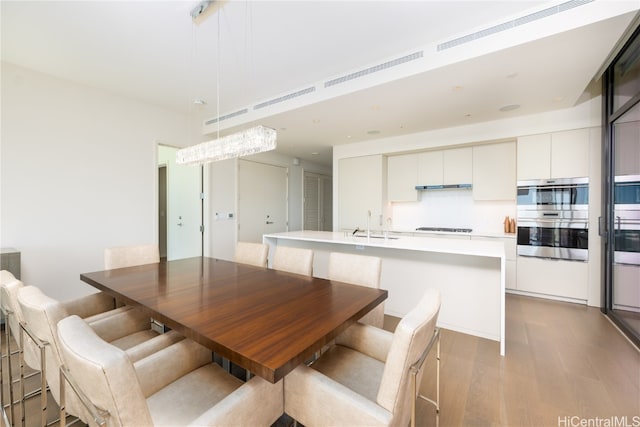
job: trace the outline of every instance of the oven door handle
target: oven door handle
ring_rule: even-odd
[[[559,215],[559,213],[557,212],[544,212],[542,215],[546,217],[558,217]]]

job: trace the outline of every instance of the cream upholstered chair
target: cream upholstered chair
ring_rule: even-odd
[[[181,335],[174,331],[161,335],[151,329],[149,317],[142,312],[131,307],[123,307],[107,313],[102,313],[87,317],[83,320],[103,339],[124,350],[132,361],[136,361],[149,355],[182,339]],[[17,291],[17,300],[24,319],[24,324],[36,341],[47,344],[43,347],[45,364],[42,370],[43,376],[49,385],[51,393],[56,401],[60,403],[59,386],[59,367],[62,365],[56,330],[58,321],[69,315],[63,303],[49,297],[33,286],[24,286]],[[72,398],[68,402],[68,412],[86,421],[86,414],[82,413],[82,406]]]
[[[156,263],[160,262],[159,252],[159,248],[157,244],[147,244],[145,245],[124,246],[107,248],[104,251],[104,266],[106,270]]]
[[[336,339],[336,344],[310,367],[301,365],[285,377],[284,393],[285,413],[309,427],[320,425],[367,426],[406,426],[410,420],[415,423],[415,414],[416,384],[420,384],[423,372],[423,364],[427,354],[434,342],[439,342],[439,330],[435,327],[440,307],[440,293],[435,290],[428,290],[416,307],[401,320],[394,334],[359,322]],[[434,403],[438,411],[439,395]]]
[[[275,251],[272,267],[277,270],[304,275],[311,277],[313,270],[313,250],[309,249],[288,247],[286,246],[278,246]]]
[[[39,393],[42,388],[26,393],[24,389],[24,379],[37,374],[42,369],[41,350],[35,342],[28,338],[30,331],[25,327],[23,314],[17,299],[18,291],[24,287],[23,283],[15,278],[8,272],[3,272],[0,278],[0,304],[8,325],[7,332],[5,336],[7,354],[14,354],[18,352],[22,361],[30,368],[37,371],[25,376],[22,362],[20,372],[21,383],[20,392],[20,402],[24,404],[24,399]],[[63,303],[70,312],[85,317],[113,310],[115,304],[114,299],[102,293],[96,293]],[[13,421],[14,412],[14,389],[10,386],[9,395],[11,407],[9,413]],[[13,378],[11,365],[12,361],[8,358],[8,381],[11,385],[20,380]],[[41,406],[46,408],[46,394],[41,394]],[[12,350],[11,334],[14,338],[16,351]],[[41,384],[46,386],[46,381],[43,375]],[[25,335],[22,330],[26,331]]]
[[[268,245],[259,243],[243,242],[237,242],[235,254],[235,262],[262,267],[266,267],[269,249]]]
[[[283,414],[283,381],[272,384],[256,376],[245,384],[211,362],[211,351],[190,340],[184,340],[133,364],[124,352],[100,339],[89,326],[75,315],[61,320],[58,325],[59,340],[65,364],[61,372],[77,391],[86,396],[89,406],[97,408],[93,412],[104,417],[108,426],[140,426],[163,425],[167,426],[208,425],[220,425],[269,426]],[[89,425],[96,425],[91,419]]]
[[[160,263],[159,248],[158,244],[144,244],[142,245],[121,246],[106,248],[104,251],[104,267],[106,270],[123,268],[156,263]],[[159,332],[164,332],[166,329],[164,324],[151,318],[150,320],[151,324]]]
[[[347,283],[375,288],[380,288],[381,262],[381,258],[378,257],[332,252],[329,258],[328,279]],[[384,318],[384,302],[376,307],[360,319],[359,321],[379,328],[383,328]]]

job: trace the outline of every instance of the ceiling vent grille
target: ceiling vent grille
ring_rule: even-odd
[[[225,120],[245,114],[249,111],[245,107],[244,109],[215,118],[209,119],[205,121],[205,125],[209,125],[224,121]]]
[[[460,37],[437,45],[437,51],[441,51],[467,43],[478,39],[504,31],[538,20],[572,9],[579,6],[593,2],[595,0],[573,0],[548,8],[544,9],[522,17],[503,23],[491,27],[483,30]]]
[[[314,92],[317,89],[313,86],[302,90],[295,92],[276,98],[257,104],[252,108],[255,110],[267,107],[277,103],[283,102],[288,100]]]
[[[409,55],[390,61],[353,73],[327,81],[323,84],[325,88],[346,82],[358,78],[377,72],[391,68],[395,66],[403,64],[423,57],[423,50]]]

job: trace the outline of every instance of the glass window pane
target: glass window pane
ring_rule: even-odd
[[[613,87],[613,110],[614,112],[628,101],[634,96],[640,92],[640,38],[636,38],[620,58],[614,65]]]

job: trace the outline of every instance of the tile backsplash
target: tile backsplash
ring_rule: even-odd
[[[420,226],[435,227],[472,228],[473,230],[500,234],[503,230],[503,223],[505,216],[516,217],[516,201],[474,201],[472,190],[464,189],[444,189],[442,190],[429,190],[420,192],[420,200],[416,202],[391,203],[390,209],[392,220],[392,230],[412,230]]]

